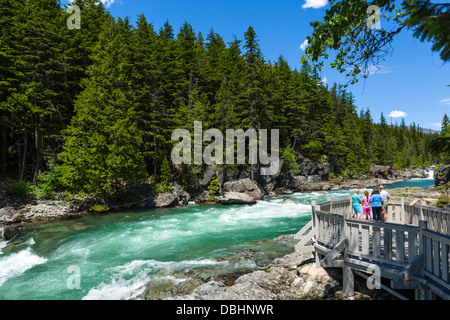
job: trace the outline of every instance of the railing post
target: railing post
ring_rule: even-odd
[[[315,227],[316,223],[316,212],[315,214],[316,206],[316,201],[312,201],[311,203],[312,209],[312,215],[313,227]]]
[[[402,223],[406,225],[407,224],[406,220],[405,203],[405,199],[406,198],[402,197],[401,202],[401,217]]]
[[[329,197],[328,196],[327,201],[330,202],[330,212],[329,210],[330,213],[333,212],[333,201],[331,197]]]
[[[420,220],[423,221],[425,220],[423,212],[422,202],[420,199],[419,203],[420,215]]]
[[[316,211],[319,210],[320,210],[320,205],[319,207],[316,203],[316,201],[312,201],[311,206],[312,204],[312,211],[313,229],[314,229],[313,236],[314,237],[317,239],[318,235],[318,228],[319,224],[318,224]],[[319,268],[320,266],[320,262],[321,258],[319,253],[316,251],[314,251],[315,258],[315,262],[316,268]]]
[[[419,221],[420,234],[419,235],[419,256],[421,253],[424,257],[424,267],[422,268],[421,269],[419,273],[423,278],[424,272],[425,267],[426,269],[427,263],[427,254],[426,250],[427,250],[425,241],[425,237],[424,233],[427,229],[428,225],[427,221],[423,220]],[[431,290],[424,288],[420,289],[415,289],[415,299],[418,300],[430,300],[431,298]],[[421,212],[421,216],[423,217],[422,214]]]
[[[348,209],[349,207],[348,213],[348,217],[350,217],[351,218],[353,213],[352,200],[352,196],[349,196],[348,198],[349,202],[349,206]]]

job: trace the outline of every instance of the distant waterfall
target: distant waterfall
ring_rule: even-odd
[[[427,179],[434,179],[434,171],[430,169],[430,170],[427,171]]]

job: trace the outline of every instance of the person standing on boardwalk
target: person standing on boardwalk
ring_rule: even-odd
[[[363,216],[365,220],[371,220],[370,215],[371,207],[371,203],[370,199],[369,192],[370,191],[366,190],[364,192],[364,197],[362,198],[363,212]]]
[[[390,194],[385,190],[383,185],[381,185],[380,188],[380,195],[381,195],[383,199],[382,214],[381,212],[382,218],[382,219],[385,223],[387,220],[387,214],[388,206],[388,202],[390,198]]]
[[[362,210],[361,212],[360,202],[361,204],[361,202],[359,194],[359,189],[356,189],[355,192],[352,197],[352,204],[354,212],[353,217],[354,218],[360,218]]]
[[[370,199],[372,206],[373,220],[376,221],[382,221],[381,214],[383,202],[383,199],[378,188],[375,188],[372,193],[371,199]]]

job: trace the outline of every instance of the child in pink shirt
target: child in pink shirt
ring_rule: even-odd
[[[362,201],[363,207],[363,211],[364,219],[369,220],[370,220],[371,203],[369,195],[369,193],[367,190],[363,192],[365,196],[361,199]]]

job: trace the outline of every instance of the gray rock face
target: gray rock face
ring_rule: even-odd
[[[238,180],[224,183],[223,188],[224,193],[231,193],[229,192],[238,193],[243,193],[245,194],[254,200],[261,200],[265,197],[264,196],[263,192],[262,192],[254,181],[248,178],[244,179]]]
[[[218,197],[217,200],[220,203],[224,205],[245,204],[255,204],[256,200],[247,194],[246,193],[232,192],[226,192],[222,197]]]
[[[83,214],[74,212],[70,205],[62,201],[58,202],[58,201],[51,202],[51,200],[37,204],[29,204],[16,208],[9,206],[0,209],[0,225],[7,224],[26,222],[55,221],[80,216]]]
[[[316,268],[313,253],[291,253],[275,260],[264,270],[260,270],[245,274],[238,278],[232,286],[227,286],[223,281],[213,280],[194,289],[190,294],[174,296],[165,299],[170,300],[258,300],[262,301],[275,300],[367,300],[377,299],[388,300],[393,298],[383,290],[370,290],[364,285],[365,281],[361,280],[361,292],[356,291],[353,297],[346,296],[342,289],[342,271],[338,268]]]
[[[438,186],[444,185],[449,182],[450,182],[450,165],[445,165],[443,166],[442,166],[435,171],[434,180],[435,178],[435,185]]]
[[[211,281],[198,287],[189,294],[167,298],[173,300],[288,300],[333,299],[359,299],[363,297],[368,300],[371,297],[358,293],[354,297],[349,298],[342,292],[342,288],[340,284],[342,277],[338,270],[333,270],[315,267],[312,254],[303,254],[293,253],[273,261],[266,270],[259,270],[239,277],[232,286],[226,286],[222,281]]]
[[[162,193],[157,196],[155,200],[155,208],[169,207],[187,205],[190,199],[190,194],[185,191],[179,186],[179,185],[175,184],[171,187],[173,188],[173,192],[171,193]]]
[[[254,181],[248,178],[244,179],[237,180],[224,183],[223,188],[222,187],[224,193],[223,196],[217,198],[218,202],[225,205],[238,204],[254,204],[257,200],[261,200],[265,197],[263,193]]]
[[[427,175],[424,169],[419,167],[408,169],[398,170],[390,166],[373,165],[370,169],[371,176],[374,178],[383,179],[387,179],[391,180],[400,179],[423,178],[425,178]]]

